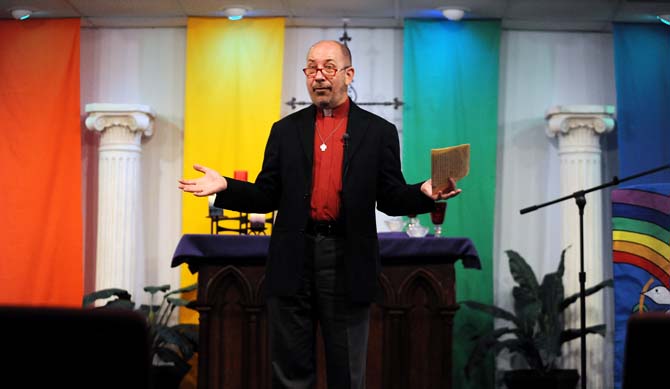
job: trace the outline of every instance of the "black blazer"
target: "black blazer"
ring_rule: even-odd
[[[346,248],[345,266],[350,298],[356,302],[372,302],[375,296],[380,265],[375,213],[375,203],[379,210],[389,215],[396,216],[429,212],[434,206],[434,201],[420,192],[420,184],[407,185],[400,169],[399,141],[395,126],[383,119],[360,108],[351,101],[347,129],[350,138],[343,165],[340,219],[345,228]],[[280,120],[273,125],[266,147],[262,169],[254,184],[227,178],[229,188],[217,194],[214,206],[241,212],[266,213],[278,210],[271,237],[266,273],[265,288],[266,296],[285,296],[293,294],[299,286],[305,255],[304,231],[310,215],[310,203],[316,107],[312,105]]]

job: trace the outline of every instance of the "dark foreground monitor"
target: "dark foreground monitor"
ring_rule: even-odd
[[[670,315],[659,312],[644,312],[644,313],[631,315],[627,324],[627,332],[625,344],[623,376],[623,389],[636,389],[641,388],[664,387],[667,380],[667,373],[670,369],[667,354],[670,349]]]
[[[0,349],[3,355],[0,370],[7,384],[15,381],[17,388],[149,388],[149,342],[145,319],[134,311],[114,310],[20,307],[0,307]]]

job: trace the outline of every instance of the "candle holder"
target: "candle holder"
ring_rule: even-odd
[[[250,226],[249,233],[252,234],[258,235],[262,234],[265,235],[265,231],[266,229],[265,225],[267,220],[264,214],[259,214],[253,213],[249,214],[249,218]]]
[[[220,215],[208,216],[211,220],[210,229],[210,234],[218,234],[221,232],[233,232],[237,233],[241,235],[247,235],[249,230],[249,225],[248,214],[244,213],[239,213],[239,216],[226,216],[222,209]],[[224,221],[238,221],[238,227],[236,228],[221,226],[219,223]]]

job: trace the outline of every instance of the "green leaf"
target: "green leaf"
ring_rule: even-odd
[[[166,292],[170,289],[170,285],[168,284],[163,284],[165,285],[155,286],[145,286],[143,290],[153,295],[154,294],[158,292]]]
[[[464,369],[466,377],[469,378],[475,367],[480,365],[490,351],[492,351],[492,347],[501,342],[498,338],[504,335],[516,333],[518,330],[514,328],[505,327],[493,330],[483,335],[474,337],[475,344],[469,356]]]
[[[612,278],[607,280],[603,281],[596,285],[592,287],[585,289],[585,297],[593,294],[606,287],[613,287],[613,282]],[[570,305],[575,302],[580,298],[580,293],[576,293],[564,299],[561,305],[561,310],[566,309]]]
[[[138,311],[148,317],[153,314],[155,314],[159,311],[160,307],[159,305],[151,305],[143,304],[139,306]]]
[[[553,317],[558,317],[561,311],[560,307],[563,300],[564,292],[564,286],[561,277],[555,273],[545,275],[540,290],[540,296],[542,303],[542,314],[549,315]]]
[[[542,302],[542,308],[536,324],[535,344],[539,350],[543,363],[543,369],[547,369],[553,366],[554,362],[561,354],[561,347],[560,338],[563,327],[563,319],[561,315],[560,305],[564,296],[564,288],[562,278],[564,274],[564,266],[565,256],[568,248],[562,250],[557,270],[544,276],[539,289],[540,298]]]
[[[569,329],[563,331],[561,335],[561,341],[560,339],[561,344],[581,337],[582,332],[581,329]],[[584,328],[584,333],[589,334],[596,334],[600,335],[604,337],[606,334],[606,324],[597,325]]]
[[[565,255],[568,249],[571,248],[571,245],[569,245],[564,249],[562,250],[558,268],[556,272],[561,278],[564,274],[564,267]]]
[[[113,288],[104,289],[87,294],[83,297],[82,307],[88,306],[92,304],[96,301],[102,299],[107,299],[112,297],[116,297],[123,300],[131,300],[131,296],[127,291],[123,289]]]
[[[166,300],[171,304],[180,307],[186,307],[189,305],[188,304],[192,301],[179,298],[174,298],[170,297]]]
[[[166,343],[175,345],[180,351],[184,359],[187,360],[192,357],[194,348],[190,340],[181,334],[177,327],[157,326],[157,333],[158,345]]]
[[[178,293],[185,293],[193,291],[197,289],[198,285],[199,284],[195,283],[190,285],[177,289],[166,294],[166,296],[169,296]]]
[[[506,250],[509,260],[510,272],[513,278],[520,287],[530,289],[530,291],[537,290],[538,286],[537,279],[532,269],[521,255],[512,250]]]
[[[518,286],[513,287],[514,305],[514,309],[517,316],[522,324],[517,326],[527,331],[531,328],[540,311],[539,290],[537,279],[532,269],[521,255],[511,249],[505,252],[509,259],[509,266],[511,274]]]
[[[191,368],[191,367],[178,353],[171,349],[166,347],[163,347],[156,350],[156,354],[161,361],[165,362],[170,363],[175,370],[181,376],[185,375]]]
[[[486,355],[490,352],[497,356],[502,350],[507,349],[513,353],[517,353],[526,360],[527,365],[534,369],[543,369],[544,366],[542,358],[532,339],[524,336],[514,329],[505,328],[501,328],[499,332],[496,330],[486,335],[481,337],[470,355],[465,368],[465,373],[468,378],[473,372],[475,367],[480,365]],[[514,333],[518,337],[501,340],[497,338],[508,333]]]
[[[518,338],[516,339],[509,339],[496,344],[494,348],[496,355],[505,348],[514,353],[517,353],[523,357],[530,368],[535,369],[544,369],[544,364],[538,349],[532,341],[532,339],[522,338]]]
[[[516,315],[523,324],[520,328],[527,332],[532,330],[541,311],[542,305],[536,290],[532,292],[529,288],[514,287],[512,291],[514,299],[514,307]]]
[[[181,324],[175,327],[183,327],[177,329],[191,344],[193,352],[198,352],[199,336],[199,330],[198,325],[190,324]]]
[[[198,325],[190,324],[181,324],[170,327],[174,330],[179,334],[187,346],[179,349],[183,355],[185,360],[190,360],[194,353],[198,348],[198,342],[199,338]]]
[[[510,321],[514,323],[517,327],[521,327],[523,323],[513,314],[510,312],[492,305],[485,304],[474,301],[469,300],[460,302],[458,304],[462,304],[470,308],[480,311],[498,318]]]
[[[120,309],[133,310],[135,307],[135,303],[128,300],[116,299],[108,302],[102,307],[100,308],[111,309]]]

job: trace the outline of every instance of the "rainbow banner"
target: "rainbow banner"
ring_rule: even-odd
[[[649,184],[632,186],[612,191],[613,264],[615,303],[615,387],[620,388],[622,383],[625,339],[627,322],[630,315],[635,312],[660,311],[670,311],[670,184]]]

